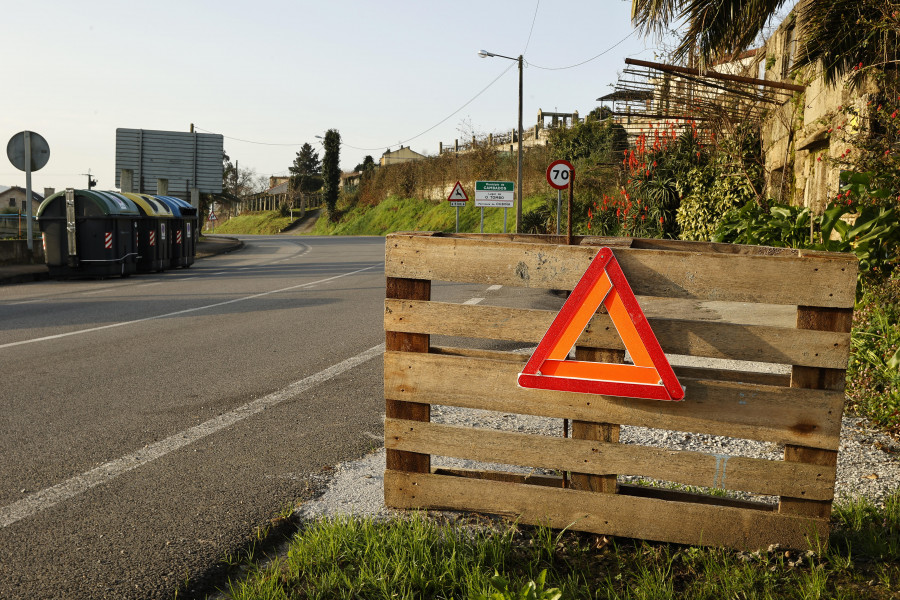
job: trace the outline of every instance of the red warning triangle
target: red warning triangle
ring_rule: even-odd
[[[518,378],[520,387],[659,400],[683,400],[684,391],[673,371],[611,250],[604,247],[596,256],[553,322]],[[601,304],[606,308],[634,364],[615,364],[568,360],[568,354]]]
[[[448,201],[460,201],[464,202],[468,200],[468,197],[459,181],[457,181],[449,196],[448,197]]]

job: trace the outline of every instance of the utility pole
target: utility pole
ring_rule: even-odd
[[[88,185],[87,189],[90,190],[98,184],[97,180],[93,178],[89,168],[88,173],[84,174],[82,174],[82,176],[86,176],[88,179]]]

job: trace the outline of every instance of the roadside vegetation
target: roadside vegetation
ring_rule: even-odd
[[[225,591],[234,600],[330,598],[462,598],[498,600],[575,598],[659,600],[684,597],[715,600],[726,598],[894,598],[900,591],[900,495],[894,495],[880,508],[864,501],[836,506],[832,519],[834,528],[827,548],[804,552],[775,547],[754,553],[648,542],[526,526],[474,516],[449,518],[419,513],[404,518],[382,521],[344,517],[304,524],[285,552],[270,562],[251,563],[249,576],[231,581]]]
[[[231,218],[219,225],[213,230],[206,230],[205,233],[228,234],[255,234],[266,235],[277,234],[290,225],[291,221],[290,216],[284,216],[278,211],[265,211],[249,213]]]

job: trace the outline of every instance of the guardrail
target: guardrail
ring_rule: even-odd
[[[24,239],[27,235],[27,216],[15,214],[0,214],[0,237],[10,239]],[[40,230],[38,226],[37,219],[33,217],[32,224],[34,238],[40,238]]]

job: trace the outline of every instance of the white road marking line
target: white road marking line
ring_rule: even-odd
[[[16,302],[8,303],[7,306],[20,305],[34,303],[44,302],[47,300],[45,299],[34,299],[30,300]]]
[[[91,295],[96,294],[113,291],[113,290],[109,288],[104,288],[106,289],[102,289],[93,291],[82,292],[81,295]]]
[[[504,286],[500,285],[492,285],[487,288],[487,291],[495,291],[499,290]]]
[[[157,285],[158,285],[164,282],[161,281],[156,281],[158,282],[152,282],[140,284],[136,287],[143,287]]]
[[[381,344],[287,386],[283,389],[243,405],[228,412],[131,453],[97,467],[61,483],[32,494],[21,500],[0,508],[0,529],[8,526],[111,480],[129,471],[139,467],[259,413],[339,375],[383,353],[386,345]]]
[[[152,320],[181,315],[262,297],[277,293],[308,287],[338,279],[376,268],[383,265],[379,263],[371,266],[320,280],[279,289],[198,307],[143,318],[130,321],[126,321],[59,334],[4,344],[0,344],[0,349],[8,348],[37,342],[46,341],[123,326],[135,324]]]
[[[462,303],[465,305],[475,305],[483,301],[485,299],[483,298],[472,298]]]

